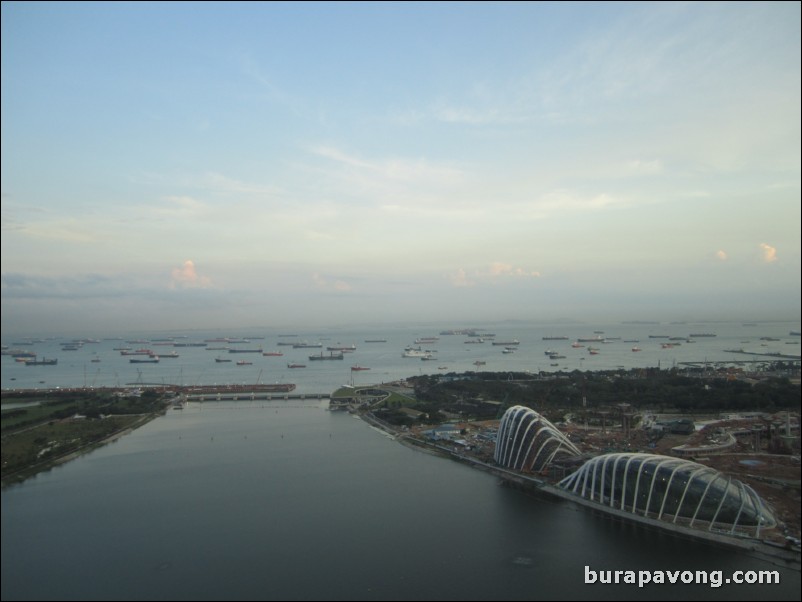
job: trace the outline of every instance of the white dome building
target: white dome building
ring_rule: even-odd
[[[497,464],[509,468],[526,472],[539,472],[549,465],[556,456],[578,456],[581,452],[552,423],[535,411],[523,406],[513,406],[507,410],[501,420],[497,436],[494,458]]]
[[[776,519],[755,491],[747,485],[712,468],[685,459],[642,453],[613,453],[595,457],[588,461],[576,472],[560,481],[558,486],[564,490],[605,507],[691,528],[757,537],[762,529],[776,526]]]

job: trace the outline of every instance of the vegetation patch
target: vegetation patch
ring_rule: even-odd
[[[33,403],[27,406],[4,409],[2,413],[2,476],[3,482],[25,478],[73,454],[84,451],[117,434],[136,427],[164,411],[165,404],[161,394],[155,391],[146,391],[140,395],[123,396],[110,391],[55,391],[32,398],[27,394],[15,395],[3,392],[3,403]]]

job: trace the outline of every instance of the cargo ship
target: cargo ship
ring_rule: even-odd
[[[325,348],[329,351],[348,352],[352,352],[357,350],[356,346],[357,345],[353,344],[349,346],[328,346]]]
[[[296,389],[296,385],[292,383],[275,383],[271,384],[258,383],[254,384],[242,384],[205,386],[201,385],[197,386],[184,388],[182,392],[189,394],[205,394],[241,392],[290,392]]]
[[[57,365],[58,361],[57,359],[47,359],[43,357],[41,360],[35,359],[36,358],[31,359],[27,359],[23,362],[26,366],[29,365]]]
[[[308,359],[312,361],[321,360],[343,360],[344,356],[342,352],[335,352],[331,351],[328,355],[324,355],[322,352],[318,355],[310,355]]]

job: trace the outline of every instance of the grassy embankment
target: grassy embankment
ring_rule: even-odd
[[[103,392],[69,393],[43,393],[39,396],[19,398],[3,392],[3,405],[15,402],[36,404],[2,410],[2,479],[3,485],[22,480],[40,471],[70,459],[145,423],[163,411],[165,405],[162,397],[154,392],[147,393],[141,397],[119,398]]]

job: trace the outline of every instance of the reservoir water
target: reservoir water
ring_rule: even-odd
[[[183,411],[174,410],[113,443],[2,492],[2,599],[162,600],[265,599],[411,600],[692,599],[714,600],[800,599],[800,574],[738,553],[612,521],[564,502],[535,498],[503,485],[492,475],[403,446],[347,413],[328,412],[326,401],[270,402],[189,404]],[[584,566],[597,570],[721,570],[725,579],[734,571],[780,570],[781,585],[649,585],[585,585]]]

